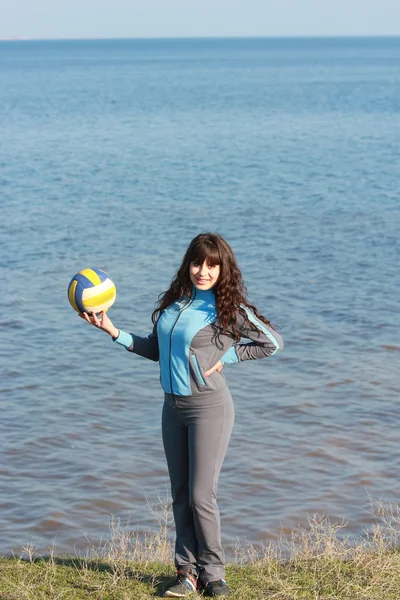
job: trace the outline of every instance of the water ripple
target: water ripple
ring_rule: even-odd
[[[106,336],[79,320],[67,302],[66,289],[72,275],[85,266],[98,266],[111,274],[119,290],[111,315],[117,326],[144,335],[151,330],[150,316],[159,293],[167,288],[190,239],[200,231],[219,230],[234,248],[252,300],[279,329],[286,343],[284,351],[270,359],[223,367],[236,405],[236,423],[220,480],[219,495],[224,541],[228,549],[239,539],[258,544],[306,523],[308,514],[318,512],[349,521],[348,532],[358,533],[368,522],[369,495],[396,502],[399,495],[398,393],[398,266],[400,257],[398,200],[400,47],[398,39],[344,40],[316,48],[314,41],[243,41],[195,42],[154,41],[143,46],[139,41],[2,43],[2,66],[9,85],[0,87],[0,100],[4,116],[0,151],[2,206],[2,311],[0,322],[2,438],[1,552],[17,551],[32,540],[42,552],[55,542],[59,552],[83,549],[107,535],[111,513],[142,531],[157,527],[146,503],[168,495],[169,484],[160,431],[162,396],[157,365],[119,349]]]

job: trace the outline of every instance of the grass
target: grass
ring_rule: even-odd
[[[309,518],[308,526],[280,539],[278,544],[265,546],[260,552],[251,546],[237,547],[234,561],[226,566],[226,577],[231,588],[233,600],[400,600],[400,506],[377,503],[371,507],[374,523],[370,532],[355,540],[345,535],[346,523],[331,523],[326,517],[315,515]],[[113,518],[110,526],[111,538],[96,548],[90,545],[84,556],[57,556],[53,548],[48,556],[37,556],[33,546],[25,547],[21,557],[12,556],[0,558],[0,600],[142,600],[161,597],[168,586],[174,579],[172,544],[170,535],[171,517],[169,504],[161,502],[158,506],[151,508],[159,526],[158,532],[141,537]],[[192,598],[201,598],[195,593]]]

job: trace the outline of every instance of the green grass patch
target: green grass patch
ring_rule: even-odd
[[[353,560],[333,559],[329,561],[320,557],[309,559],[281,562],[262,559],[247,565],[229,564],[226,570],[226,577],[230,585],[233,599],[242,600],[351,600],[355,599],[376,600],[398,600],[400,596],[400,553],[388,551],[377,555],[371,555]],[[162,597],[169,584],[174,580],[174,566],[160,563],[135,563],[119,565],[114,562],[108,563],[103,560],[89,560],[70,557],[52,557],[29,560],[17,558],[0,558],[0,600],[54,600],[58,599],[73,600],[141,600]],[[193,598],[200,597],[194,593]]]
[[[288,537],[282,536],[278,544],[266,546],[261,553],[250,546],[237,548],[235,561],[226,566],[226,578],[230,586],[232,600],[400,600],[400,511],[398,507],[380,505],[374,514],[375,522],[369,533],[356,541],[344,535],[346,524],[331,524],[327,518],[316,516],[309,518],[308,528],[296,530]],[[33,546],[24,548],[21,557],[0,557],[0,600],[145,600],[162,596],[175,577],[172,556],[172,542],[169,534],[170,518],[166,513],[158,533],[139,537],[127,527],[121,527],[118,521],[111,522],[111,539],[98,548],[89,548],[85,556],[57,556],[54,550],[49,556],[36,556]],[[191,598],[201,598],[196,593]]]

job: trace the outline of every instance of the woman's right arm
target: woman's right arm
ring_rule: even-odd
[[[146,337],[140,337],[116,328],[105,312],[103,311],[99,317],[93,312],[90,316],[86,313],[80,313],[80,317],[96,327],[103,330],[111,336],[115,342],[125,347],[127,350],[154,361],[159,361],[159,355],[158,340],[156,326],[155,324],[152,333]]]

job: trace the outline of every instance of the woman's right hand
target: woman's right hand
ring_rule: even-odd
[[[95,313],[96,312],[92,312],[90,316],[87,312],[79,313],[79,316],[84,320],[98,328],[104,331],[114,338],[117,338],[119,335],[119,330],[115,327],[110,319],[107,315],[105,311],[102,311],[98,317]]]

